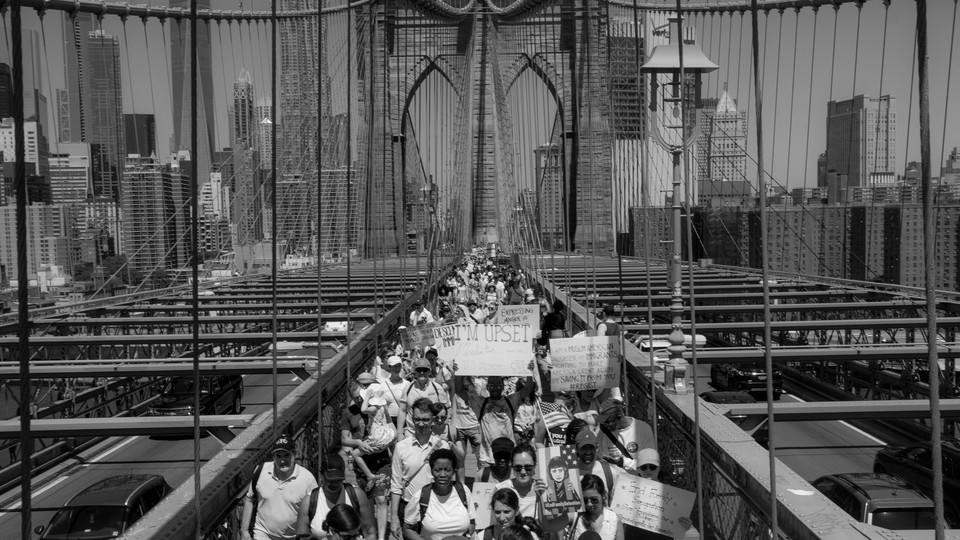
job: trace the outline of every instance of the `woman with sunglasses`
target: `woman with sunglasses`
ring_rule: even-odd
[[[536,470],[537,456],[536,450],[530,444],[521,444],[516,446],[513,452],[512,466],[514,473],[512,478],[496,485],[496,489],[509,489],[515,491],[519,500],[519,514],[524,517],[539,518],[539,507],[538,500],[540,496],[546,489],[546,485],[543,480],[534,478],[534,471]]]
[[[581,485],[584,507],[584,511],[578,513],[573,522],[568,527],[564,539],[569,540],[575,540],[588,531],[594,531],[602,538],[608,540],[624,540],[624,527],[618,515],[610,509],[605,506],[606,492],[603,482],[599,477],[593,474],[585,474],[581,480]]]
[[[465,460],[465,452],[462,446],[456,444],[458,436],[456,428],[451,425],[449,414],[449,408],[446,403],[437,402],[431,404],[431,409],[435,415],[431,428],[434,435],[450,444],[451,448],[456,455],[460,466],[457,472],[458,479],[463,482],[465,478],[465,472],[464,468]]]

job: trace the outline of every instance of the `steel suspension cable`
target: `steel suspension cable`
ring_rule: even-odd
[[[278,342],[277,301],[278,259],[277,252],[278,242],[277,189],[278,185],[277,154],[277,127],[279,118],[278,97],[277,18],[278,0],[271,0],[271,8],[273,16],[270,21],[270,39],[271,45],[269,49],[271,60],[271,104],[274,120],[271,126],[271,163],[270,167],[271,217],[271,275],[270,279],[271,285],[271,381],[272,402],[271,406],[273,438],[276,439],[279,430],[277,405],[278,401],[278,353],[277,346]]]
[[[794,106],[794,94],[796,77],[797,71],[796,66],[798,45],[800,12],[799,8],[794,8],[795,20],[793,54],[792,64],[793,68],[793,73],[791,74],[790,95],[788,102],[790,105],[790,110],[788,120],[787,162],[785,183],[788,188],[790,185],[790,178],[792,158],[792,149]],[[786,218],[786,208],[784,208],[784,214],[781,221],[784,225],[784,231],[790,225]],[[787,250],[781,247],[781,261],[780,270],[784,271],[784,265],[783,258]],[[797,254],[797,262],[799,265],[800,257],[800,253]],[[782,24],[783,12],[781,12],[781,26]],[[778,77],[779,75],[779,66],[778,68]],[[774,162],[772,158],[772,166]]]
[[[353,158],[352,149],[353,145],[352,128],[353,109],[354,99],[352,91],[355,66],[353,62],[353,35],[356,30],[356,11],[352,9],[346,12],[347,27],[346,80],[347,113],[346,120],[346,150],[347,154],[346,183],[347,200],[346,205],[347,226],[346,249],[346,285],[347,293],[346,304],[347,364],[347,379],[352,381],[353,375],[352,359],[350,353],[352,338],[351,340],[352,288],[351,280],[352,268],[352,254],[353,238],[356,233],[351,226],[353,196]]]
[[[769,508],[772,537],[776,539],[780,532],[778,522],[776,480],[776,444],[773,403],[773,369],[771,343],[770,308],[770,289],[768,277],[766,202],[766,188],[760,187],[760,202],[761,250],[764,332],[764,346],[765,368],[767,375],[767,418],[769,429],[769,473],[770,493]],[[754,87],[755,97],[758,165],[758,185],[763,186],[764,180],[762,123],[762,92],[760,84],[758,15],[757,0],[752,0],[752,51]]]
[[[953,61],[954,46],[956,33],[958,0],[954,0],[953,14],[951,19],[953,22],[951,33],[947,71],[947,76],[945,96],[943,126],[940,155],[940,162],[942,162],[945,149],[947,135],[948,115],[951,92],[950,91],[952,79]],[[937,190],[938,193],[943,180],[943,174],[938,181]],[[935,221],[939,211],[939,204],[935,210]]]
[[[317,164],[317,240],[315,256],[316,260],[317,282],[317,379],[318,383],[323,380],[323,356],[321,348],[323,340],[324,319],[323,314],[323,266],[321,246],[323,235],[323,221],[321,217],[323,210],[323,197],[322,182],[323,160],[324,80],[325,73],[323,69],[325,64],[323,58],[326,53],[324,29],[323,0],[317,0],[317,10],[316,14],[318,38],[317,64],[317,134],[316,156]],[[322,389],[318,388],[317,393],[317,423],[317,470],[321,471],[326,450],[323,437],[326,394]]]
[[[819,8],[814,8],[813,11],[814,16],[813,29],[811,40],[810,68],[807,109],[808,111],[807,118],[803,176],[803,194],[802,198],[805,199],[805,195],[807,183],[807,169],[809,162],[810,134],[810,130],[812,115],[810,112],[812,108],[812,104],[813,86],[816,62],[817,29],[819,18]],[[806,221],[805,216],[801,218],[799,238],[804,238],[804,228]],[[798,273],[802,265],[802,257],[798,257]]]
[[[924,274],[924,287],[926,303],[929,399],[930,403],[931,455],[933,478],[933,493],[936,540],[945,540],[944,501],[942,453],[942,427],[939,389],[940,383],[940,373],[937,349],[937,302],[935,286],[936,229],[933,186],[931,178],[930,130],[929,119],[929,96],[927,34],[927,0],[917,0],[917,52],[921,166],[921,180],[923,192]]]

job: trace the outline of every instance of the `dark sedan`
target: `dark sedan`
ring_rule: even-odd
[[[906,446],[888,446],[878,451],[874,463],[874,471],[890,473],[900,477],[916,486],[929,496],[933,496],[932,450],[929,442],[921,442]],[[960,440],[945,440],[942,446],[943,482],[946,516],[952,527],[960,526]]]

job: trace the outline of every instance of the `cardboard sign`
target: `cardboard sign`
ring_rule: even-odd
[[[532,371],[528,367],[533,357],[531,347],[532,331],[530,327],[525,325],[450,325],[434,329],[436,344],[442,358],[457,362],[457,376],[530,376]]]
[[[476,530],[480,531],[490,526],[493,522],[492,499],[493,495],[496,490],[496,483],[492,482],[474,482],[473,487],[472,497],[475,508]]]
[[[435,344],[434,329],[438,327],[437,323],[428,323],[414,327],[406,327],[400,330],[400,335],[403,348],[409,350],[419,347],[432,346]]]
[[[582,510],[582,496],[576,450],[575,446],[571,445],[545,447],[538,449],[538,476],[546,482],[547,488],[540,498],[544,516],[556,516],[560,514],[571,512],[578,512]]]
[[[535,335],[540,323],[539,312],[539,304],[526,305],[503,305],[498,308],[495,322],[498,324],[512,324],[529,325]]]
[[[552,391],[565,390],[587,390],[619,387],[621,376],[620,340],[618,336],[593,336],[558,339],[551,339],[551,356],[553,368],[551,374],[551,387]]]
[[[625,524],[680,539],[684,538],[687,527],[680,523],[680,518],[688,518],[692,510],[696,494],[685,490],[629,474],[623,474],[618,477],[610,507],[621,519]]]

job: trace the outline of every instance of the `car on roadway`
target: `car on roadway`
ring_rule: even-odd
[[[917,488],[899,477],[884,473],[843,473],[823,476],[811,483],[814,487],[857,521],[892,530],[910,530],[933,529],[935,522],[933,501]]]
[[[162,500],[172,490],[162,475],[142,474],[109,477],[92,484],[75,495],[61,508],[54,515],[47,526],[39,526],[33,530],[40,536],[40,540],[66,540],[70,539],[97,540],[112,539],[122,535],[128,528]]]
[[[216,415],[221,414],[238,414],[242,408],[243,378],[239,375],[200,376],[200,414]],[[155,416],[193,415],[194,411],[194,378],[178,376],[170,378],[164,386],[156,400],[149,406],[149,414]]]
[[[763,363],[757,362],[755,363],[720,363],[712,364],[710,372],[711,384],[718,390],[747,392],[755,396],[766,396],[767,374]],[[783,381],[782,370],[774,365],[773,372],[773,394],[774,400],[778,400],[783,392]]]
[[[875,456],[874,465],[874,472],[893,474],[916,486],[928,496],[933,497],[932,445],[928,440],[904,446],[891,445],[880,449]],[[943,486],[946,518],[952,527],[960,527],[960,441],[952,439],[942,441],[942,460]]]

